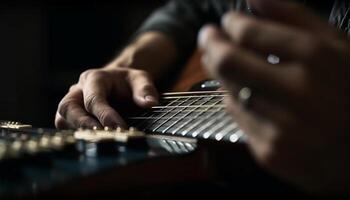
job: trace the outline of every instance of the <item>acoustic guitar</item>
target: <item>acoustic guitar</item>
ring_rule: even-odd
[[[225,108],[222,102],[227,92],[215,90],[221,85],[216,81],[206,81],[198,83],[195,91],[188,91],[190,86],[206,77],[199,64],[198,54],[196,54],[179,77],[179,84],[172,88],[173,92],[163,94],[159,105],[141,113],[127,118],[132,127],[128,130],[117,129],[113,130],[107,127],[103,130],[94,129],[90,130],[62,130],[34,128],[30,125],[4,121],[0,122],[0,198],[27,199],[72,198],[86,198],[159,197],[165,197],[169,195],[212,194],[218,195],[259,194],[300,194],[298,190],[268,174],[255,163],[244,142],[244,135],[230,115],[225,112]]]

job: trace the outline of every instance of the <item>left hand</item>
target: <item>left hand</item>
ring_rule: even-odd
[[[260,19],[233,12],[226,14],[221,28],[213,26],[207,26],[202,29],[199,38],[200,47],[203,51],[203,63],[211,75],[222,81],[231,94],[226,103],[233,116],[248,137],[248,144],[259,163],[274,173],[309,191],[322,193],[349,192],[350,186],[350,42],[344,35],[323,21],[303,6],[288,2],[271,0],[249,0],[250,5],[264,18]],[[249,87],[253,93],[248,107],[246,107],[236,100],[241,87]],[[279,64],[269,64],[265,58],[270,54],[277,55],[280,59]]]

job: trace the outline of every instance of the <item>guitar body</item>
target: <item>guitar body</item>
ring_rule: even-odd
[[[176,92],[164,96],[165,102],[163,107],[157,107],[148,114],[136,116],[137,120],[142,119],[141,125],[135,126],[148,133],[145,139],[130,139],[126,141],[100,142],[85,138],[77,140],[76,130],[73,135],[76,140],[74,144],[59,150],[47,151],[34,156],[28,153],[22,154],[21,159],[13,158],[0,160],[0,197],[27,199],[76,198],[105,198],[160,197],[192,195],[226,195],[267,194],[299,194],[296,190],[279,181],[258,167],[251,156],[244,142],[238,142],[238,127],[227,129],[225,124],[220,127],[216,127],[224,121],[231,125],[233,123],[226,118],[218,119],[214,129],[210,123],[211,117],[200,115],[213,109],[220,110],[219,115],[223,109],[219,103],[209,107],[209,102],[225,95],[221,93],[184,93],[180,91],[189,91],[194,84],[207,79],[206,74],[200,65],[199,59],[200,55],[196,53],[185,69],[179,76],[177,83],[170,91]],[[2,137],[6,139],[8,135],[33,135],[36,141],[45,135],[57,135],[61,136],[65,134],[57,130],[51,130],[35,129],[26,127],[18,129],[12,127],[2,126]],[[205,90],[210,90],[217,87],[217,82],[204,82],[196,89]],[[206,137],[203,129],[201,134],[204,138],[194,137],[198,130],[207,126],[211,130],[216,130]],[[181,130],[192,125],[190,134],[182,135]],[[104,132],[92,131],[91,134],[97,137],[100,132],[104,137]],[[204,124],[198,124],[198,129],[194,120],[199,120]],[[179,98],[182,103],[174,104]],[[208,100],[202,102],[199,98]],[[205,111],[199,106],[205,106]],[[166,124],[171,125],[164,129]],[[115,133],[107,130],[107,133]]]
[[[203,81],[208,79],[208,75],[207,74],[203,68],[200,62],[200,58],[201,56],[199,52],[195,52],[191,59],[188,62],[185,67],[180,73],[177,78],[174,85],[170,90],[174,92],[178,92],[189,91],[192,89],[193,85],[197,84]]]

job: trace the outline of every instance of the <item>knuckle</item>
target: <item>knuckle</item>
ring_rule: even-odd
[[[145,70],[137,69],[131,69],[130,72],[138,75],[147,75],[148,74]]]
[[[70,92],[77,90],[79,88],[77,84],[73,84],[75,85],[70,86],[69,91]]]
[[[83,83],[87,81],[98,81],[103,80],[108,76],[108,72],[103,70],[97,69],[91,69],[84,72],[80,75],[79,82]]]
[[[108,109],[104,109],[100,110],[97,114],[97,117],[102,124],[106,124],[106,123],[109,119],[111,115],[111,111]]]
[[[84,105],[86,109],[88,112],[92,112],[93,110],[93,108],[96,103],[99,99],[99,97],[95,94],[91,94],[85,97]]]
[[[143,70],[135,69],[134,69],[130,71],[130,75],[135,78],[140,76],[145,77],[149,77],[149,73]]]
[[[151,78],[150,74],[147,72],[143,70],[135,69],[131,69],[133,70],[130,70],[128,74],[125,74],[126,79],[127,77],[128,82],[133,82],[141,77],[143,77],[147,79],[145,80],[150,80]]]
[[[105,122],[109,115],[109,112],[105,109],[103,110],[98,114],[98,118],[99,118],[101,122]]]
[[[79,80],[82,81],[86,80],[88,78],[90,74],[95,72],[97,70],[95,69],[91,69],[87,70],[80,74],[80,76]]]

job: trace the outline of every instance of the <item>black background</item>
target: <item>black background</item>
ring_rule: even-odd
[[[87,0],[81,1],[77,0],[63,1],[0,1],[0,8],[0,85],[1,89],[0,100],[0,119],[20,121],[43,127],[53,127],[56,108],[59,101],[67,91],[70,85],[77,81],[80,73],[86,69],[100,67],[109,62],[122,46],[127,43],[130,37],[138,27],[154,9],[162,5],[165,0],[131,0],[125,1]]]

